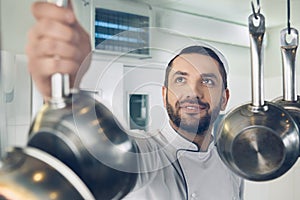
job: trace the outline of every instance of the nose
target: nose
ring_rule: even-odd
[[[200,99],[204,98],[204,95],[207,89],[207,87],[204,87],[201,81],[199,80],[197,80],[192,82],[186,87],[188,87],[187,92],[186,94],[187,98],[196,98]]]

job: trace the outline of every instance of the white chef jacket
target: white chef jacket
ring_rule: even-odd
[[[228,169],[221,161],[213,141],[206,152],[199,152],[197,146],[180,136],[169,124],[161,130],[154,133],[141,133],[132,135],[138,146],[139,150],[139,171],[137,183],[135,187],[124,199],[129,200],[217,200],[243,200],[243,180]]]

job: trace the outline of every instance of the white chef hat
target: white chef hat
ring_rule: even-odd
[[[202,44],[191,45],[184,48],[178,53],[178,55],[187,53],[191,52],[190,53],[204,52],[203,53],[207,52],[208,55],[214,58],[218,61],[219,59],[220,64],[222,64],[224,68],[227,75],[228,75],[229,71],[229,67],[227,61],[225,57],[219,50],[214,47],[207,44],[201,43]]]

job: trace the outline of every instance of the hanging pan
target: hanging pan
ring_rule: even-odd
[[[265,31],[265,20],[263,15],[259,13],[254,13],[249,16],[248,20],[250,39],[252,78],[252,103],[242,105],[228,112],[220,124],[216,143],[218,152],[223,161],[233,172],[246,179],[256,181],[264,181],[273,179],[279,177],[292,167],[298,157],[299,146],[298,127],[289,112],[274,103],[268,102],[263,99],[263,62],[262,58],[263,52],[263,38]]]
[[[292,115],[298,126],[298,130],[300,127],[300,98],[297,94],[296,85],[296,76],[295,65],[296,53],[299,39],[298,35],[298,31],[294,28],[290,28],[290,34],[288,28],[287,28],[280,31],[281,37],[281,49],[283,72],[283,97],[279,97],[273,101],[285,109]]]
[[[44,152],[37,149],[28,147],[20,148],[15,147],[8,150],[7,152],[0,162],[0,199],[3,200],[47,200],[45,199],[60,200],[70,199],[79,200],[97,200],[95,198],[87,187],[77,175],[65,165],[57,159]]]
[[[61,161],[69,167],[79,176],[92,192],[96,199],[103,199],[120,198],[127,194],[134,185],[137,177],[136,173],[137,160],[134,152],[138,152],[135,144],[129,137],[110,111],[102,104],[83,91],[73,91],[69,94],[65,94],[66,90],[62,88],[68,88],[67,80],[64,79],[65,75],[57,74],[52,75],[52,97],[50,101],[45,104],[37,115],[30,128],[27,146],[36,148],[45,152],[53,156]]]
[[[133,140],[131,140],[111,111],[89,94],[85,92],[69,88],[69,74],[64,75],[57,73],[52,76],[52,99],[45,104],[37,115],[30,129],[27,146],[41,150],[60,160],[75,172],[87,186],[94,195],[96,199],[110,199],[114,198],[119,199],[126,195],[135,185],[137,176],[136,172],[137,162],[136,152],[137,148]],[[68,1],[54,0],[49,1],[59,6],[66,6]]]

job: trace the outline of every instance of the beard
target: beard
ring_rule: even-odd
[[[199,100],[200,99],[188,100],[184,100],[180,102],[177,101],[174,108],[170,105],[167,97],[166,104],[167,112],[170,119],[176,127],[177,127],[188,132],[193,133],[199,135],[204,135],[206,131],[210,128],[212,123],[216,120],[219,114],[220,110],[220,105],[216,108],[213,109],[211,115],[208,111],[210,107],[209,103],[204,103]],[[191,103],[194,103],[205,106],[207,108],[204,116],[197,118],[199,119],[192,120],[185,118],[180,115],[180,103],[186,102],[187,101]]]

